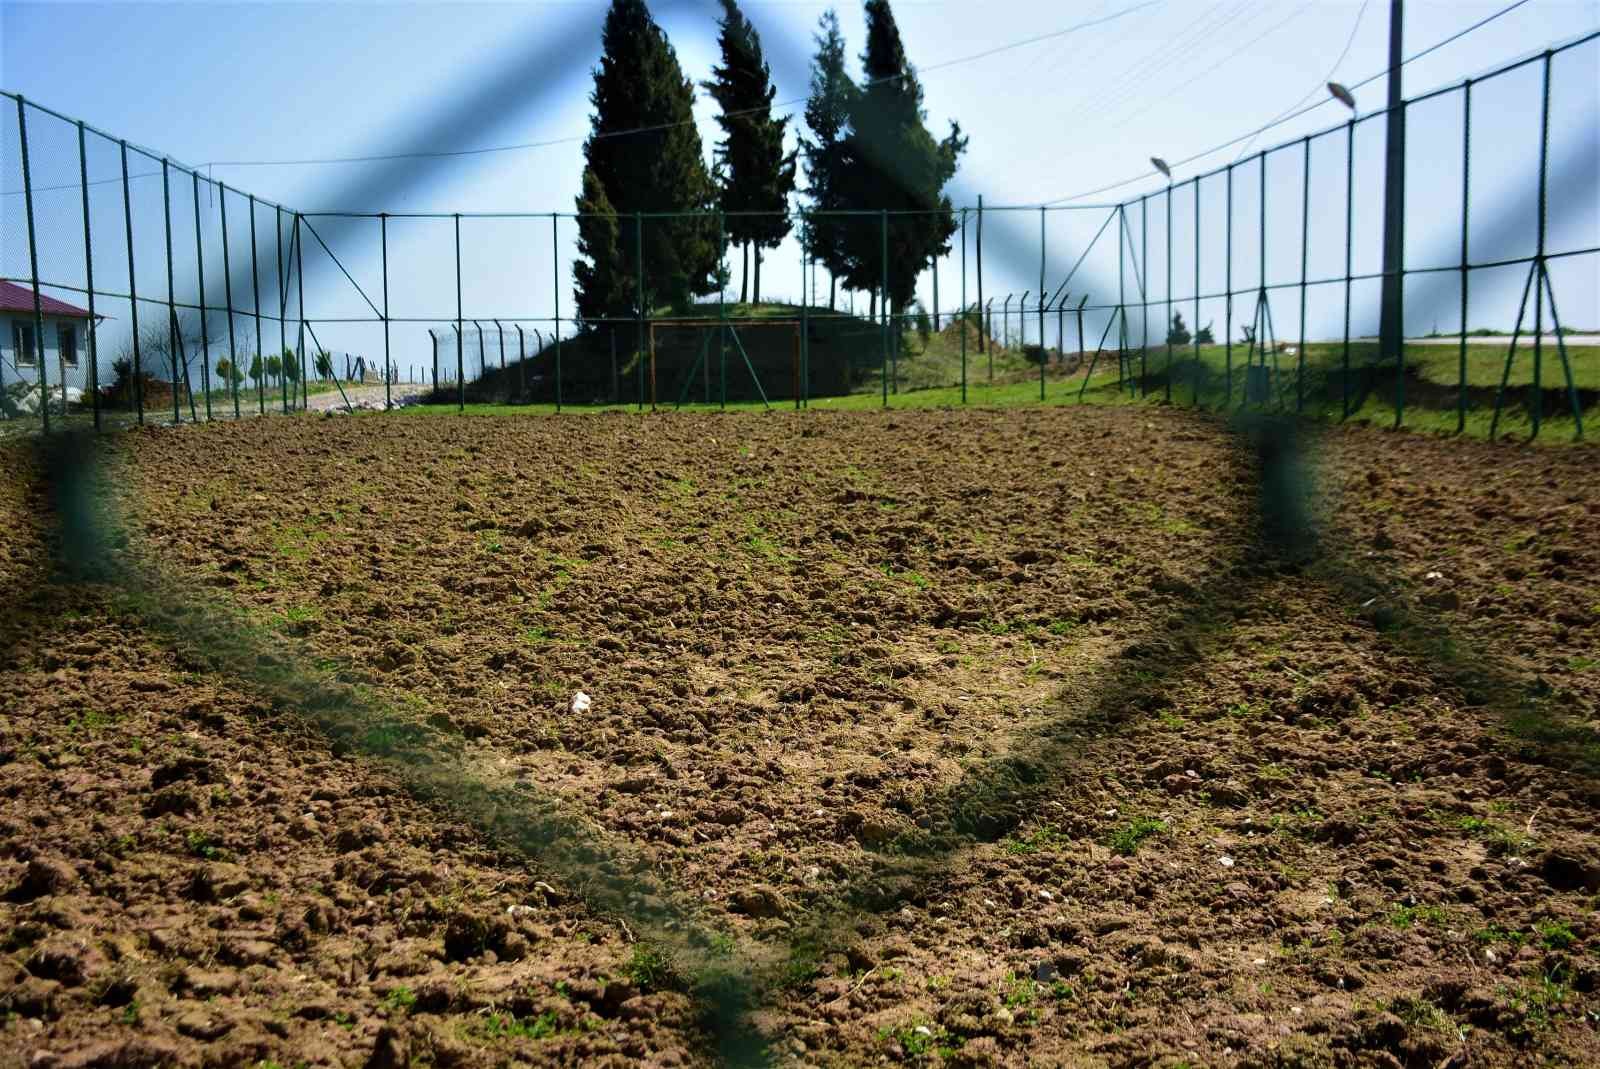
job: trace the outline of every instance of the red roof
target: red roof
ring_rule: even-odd
[[[14,283],[0,281],[0,312],[24,312],[31,315],[34,310],[34,291]],[[58,317],[89,319],[89,313],[85,310],[60,300],[41,294],[39,298],[41,314]]]

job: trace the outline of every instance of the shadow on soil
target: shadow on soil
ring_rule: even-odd
[[[261,695],[275,710],[293,713],[320,728],[336,752],[358,754],[388,770],[418,798],[440,806],[482,830],[490,839],[559,874],[595,911],[627,919],[637,936],[668,955],[684,990],[700,999],[712,1047],[726,1065],[763,1065],[771,1061],[765,1039],[749,1023],[762,994],[797,980],[853,926],[850,915],[886,911],[922,897],[961,849],[1012,833],[1042,801],[1086,776],[1078,761],[1085,743],[1114,734],[1163,705],[1166,691],[1183,672],[1208,658],[1239,614],[1285,574],[1326,584],[1433,679],[1499,719],[1516,755],[1600,778],[1600,749],[1591,732],[1564,719],[1556,702],[1453,633],[1443,620],[1384,598],[1381,580],[1324,551],[1313,521],[1311,459],[1304,424],[1267,416],[1237,419],[1242,464],[1252,465],[1260,484],[1252,538],[1231,564],[1202,585],[1185,591],[1183,608],[1155,622],[1091,679],[1074,681],[1073,693],[1091,696],[1087,705],[1063,696],[1060,715],[1031,736],[1031,744],[975,770],[930,802],[931,828],[915,841],[900,841],[797,926],[786,955],[732,954],[695,921],[693,911],[648,876],[646,863],[603,841],[596,831],[561,813],[558,800],[498,781],[471,763],[460,738],[395,712],[350,678],[309,669],[312,658],[230,606],[189,597],[155,567],[132,563],[125,536],[98,509],[99,450],[93,439],[65,434],[39,443],[34,494],[51,508],[54,529],[43,532],[53,554],[54,574],[40,566],[38,580],[102,585],[112,606],[137,616],[154,636],[204,667]]]

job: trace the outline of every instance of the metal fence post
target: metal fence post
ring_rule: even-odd
[[[1258,231],[1260,270],[1258,297],[1256,317],[1258,321],[1256,346],[1260,354],[1262,369],[1266,368],[1266,343],[1271,333],[1268,326],[1268,319],[1264,314],[1268,300],[1266,258],[1266,211],[1267,191],[1266,164],[1267,150],[1262,150],[1258,155],[1259,214]],[[1277,393],[1277,383],[1273,382],[1269,395]],[[1274,370],[1278,369],[1275,352],[1273,358]],[[1246,394],[1248,399],[1249,386],[1247,378]]]
[[[1473,80],[1469,76],[1463,84],[1464,98],[1463,135],[1462,216],[1460,266],[1460,335],[1458,351],[1458,375],[1457,434],[1464,434],[1467,403],[1467,354],[1469,271],[1470,168],[1471,96]]]
[[[555,212],[551,214],[552,225],[553,305],[553,322],[556,408],[557,414],[561,411],[563,399],[562,368],[559,258],[558,217]]]
[[[92,263],[92,249],[86,153],[85,124],[81,120],[76,123],[78,138],[84,231],[85,266],[86,270],[86,290],[89,316],[86,341],[89,375],[88,379],[94,426],[98,432],[101,428],[101,418],[97,364],[98,358],[96,332],[97,321]]]
[[[1233,227],[1233,164],[1229,163],[1225,170],[1226,187],[1225,234],[1226,257],[1225,274],[1225,390],[1224,409],[1231,406],[1231,390],[1233,373],[1231,329],[1233,300],[1232,273]]]
[[[226,210],[226,184],[218,184],[224,262],[225,302],[227,306],[229,341],[229,367],[228,383],[232,394],[235,420],[241,417],[238,385],[244,374],[237,367],[238,360],[231,283],[231,262]]]
[[[306,358],[306,320],[304,304],[303,239],[301,235],[301,214],[297,212],[295,216],[295,225],[293,245],[296,259],[295,267],[297,286],[297,310],[299,317],[298,356],[301,399],[301,411],[308,410],[308,366]]]
[[[125,140],[119,140],[127,258],[129,273],[131,344],[132,350],[133,391],[138,425],[144,425],[144,412],[142,390],[142,369],[141,348],[138,321],[138,304],[131,213],[131,197],[127,161],[127,144]]]
[[[1039,210],[1040,232],[1039,309],[1038,315],[1039,327],[1040,368],[1039,378],[1040,402],[1044,402],[1045,398],[1046,329],[1045,322],[1045,309],[1047,298],[1045,287],[1046,259],[1046,210],[1042,205]]]
[[[1306,327],[1305,323],[1307,296],[1309,229],[1309,189],[1311,157],[1311,142],[1309,136],[1302,138],[1303,152],[1302,244],[1300,291],[1300,325],[1296,383],[1296,414],[1302,414],[1304,405],[1304,377],[1306,365]]]
[[[385,404],[386,410],[392,410],[391,365],[391,339],[388,277],[387,262],[387,213],[380,213],[380,237],[383,304]]]
[[[433,329],[427,329],[430,339],[430,353],[431,387],[432,391],[435,395],[438,389],[437,356],[437,338]]]
[[[47,364],[44,354],[43,320],[38,267],[36,235],[24,99],[18,94],[17,103],[22,170],[28,238],[31,283],[33,292],[34,330],[34,353],[38,374],[40,394],[40,410],[43,430],[47,435],[50,431]],[[63,399],[65,404],[65,386],[63,382]],[[17,354],[19,365],[22,353]]]
[[[1548,282],[1546,259],[1548,145],[1551,86],[1551,52],[1547,49],[1543,55],[1542,74],[1542,95],[1539,168],[1537,248],[1534,268],[1535,276],[1535,304],[1532,393],[1532,436],[1537,438],[1541,427],[1543,402],[1542,377],[1543,306],[1544,290]]]
[[[280,306],[278,318],[280,329],[279,359],[280,365],[280,388],[282,412],[287,415],[289,411],[288,376],[282,365],[288,354],[286,334],[287,298],[287,276],[283,257],[282,240],[282,207],[275,205],[275,243],[276,247],[278,292]]]
[[[798,213],[801,281],[800,310],[800,343],[797,357],[799,365],[797,369],[798,379],[795,402],[797,410],[801,407],[803,399],[807,393],[808,370],[806,364],[806,357],[810,296],[807,275],[809,255],[808,224],[803,210]]]
[[[172,363],[173,381],[172,385],[174,424],[181,422],[181,414],[178,387],[178,357],[180,346],[178,339],[179,328],[174,301],[174,281],[172,257],[172,240],[170,211],[169,160],[162,158],[162,174],[168,304],[169,316],[169,353]],[[186,365],[183,378],[188,378]],[[191,390],[190,401],[192,407],[193,399]]]
[[[519,348],[519,359],[518,363],[519,373],[519,386],[518,397],[520,401],[526,401],[526,379],[525,370],[526,364],[525,337],[523,329],[519,324],[514,324],[518,336]]]
[[[1394,290],[1393,307],[1385,309],[1391,319],[1396,358],[1396,407],[1394,424],[1396,428],[1403,426],[1405,401],[1405,379],[1407,368],[1404,347],[1404,249],[1405,127],[1407,101],[1401,100],[1398,108],[1399,132],[1398,150],[1392,138],[1389,147],[1390,166],[1399,168],[1398,195],[1393,192],[1393,178],[1388,191],[1388,211],[1393,215],[1385,221],[1394,228],[1392,240],[1395,275],[1391,280],[1386,273],[1385,285],[1392,283]],[[1537,415],[1534,421],[1534,433],[1537,434]],[[1535,368],[1539,367],[1536,354]]]
[[[457,303],[456,332],[457,345],[458,401],[458,413],[464,411],[464,390],[465,382],[462,325],[463,321],[460,242],[460,213],[455,213],[454,218],[455,268]]]
[[[637,351],[636,356],[637,411],[642,412],[644,399],[643,368],[646,351],[646,303],[642,249],[642,212],[635,211],[635,246],[637,299],[636,318]],[[726,403],[725,369],[724,365],[724,391],[723,398],[724,408]]]
[[[474,319],[472,322],[478,335],[480,362],[480,369],[479,382],[486,374],[486,356],[484,340],[480,322]]]
[[[982,244],[984,211],[983,196],[979,193],[977,206],[976,245],[975,250],[976,264],[977,301],[980,311],[979,354],[987,352],[988,340],[985,336],[988,331],[988,325],[982,313],[986,306],[984,297]],[[989,362],[989,377],[992,385],[993,370],[992,353]]]
[[[718,303],[718,323],[720,394],[720,410],[725,410],[727,401],[726,352],[725,338],[726,318],[725,285],[721,278],[726,252],[726,223],[725,214],[719,210],[717,214],[718,222],[718,247],[719,253],[718,268],[719,280]],[[642,252],[639,252],[640,272],[640,303],[642,308],[643,296]]]
[[[202,355],[202,386],[205,396],[205,405],[208,423],[212,418],[208,329],[208,314],[205,296],[203,248],[199,198],[199,178],[197,172],[191,172],[192,182],[196,245],[200,340]]]
[[[1125,281],[1125,241],[1126,235],[1124,206],[1119,204],[1116,210],[1118,223],[1118,308],[1123,317],[1119,335],[1119,378],[1125,380],[1131,395],[1134,391],[1129,358],[1126,352]],[[1065,353],[1064,325],[1058,316],[1058,334],[1064,365]],[[1064,308],[1068,293],[1062,293],[1060,307]],[[1118,391],[1120,396],[1123,386],[1119,384]]]
[[[961,401],[964,406],[968,402],[967,391],[967,333],[968,319],[967,296],[967,210],[964,206],[961,211],[961,305],[958,321],[960,340],[961,378]]]
[[[881,281],[880,322],[882,406],[888,408],[889,339],[887,310],[888,306],[888,278],[889,272],[887,210],[880,210]]]
[[[1166,211],[1166,278],[1165,301],[1166,307],[1164,325],[1166,336],[1165,402],[1170,404],[1172,397],[1172,365],[1173,361],[1172,340],[1172,237],[1171,231],[1173,187],[1170,179],[1165,193]]]
[[[1197,174],[1194,180],[1195,236],[1195,272],[1194,319],[1191,330],[1194,350],[1193,387],[1192,406],[1198,406],[1200,402],[1200,390],[1202,373],[1200,333],[1201,297],[1201,253],[1200,178]]]
[[[1140,259],[1145,278],[1145,283],[1142,289],[1141,316],[1142,324],[1140,362],[1140,378],[1139,395],[1143,397],[1148,395],[1147,369],[1148,351],[1148,313],[1149,303],[1148,284],[1148,216],[1147,205],[1148,193],[1140,197],[1141,217],[1141,254]],[[1082,326],[1080,318],[1080,352],[1083,348]]]
[[[503,327],[499,319],[492,320],[497,329],[497,339],[499,350],[501,380],[500,389],[509,394],[508,386],[505,373],[505,353]]]
[[[1350,322],[1351,316],[1353,236],[1353,140],[1356,122],[1352,117],[1346,124],[1347,171],[1346,226],[1346,245],[1344,291],[1344,314],[1342,360],[1342,398],[1341,421],[1347,420],[1350,414]]]

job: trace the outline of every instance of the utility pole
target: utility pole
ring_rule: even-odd
[[[1405,118],[1401,77],[1403,16],[1403,0],[1391,0],[1387,107],[1383,266],[1380,324],[1380,360],[1394,360],[1399,367],[1403,344],[1403,277],[1405,174]]]

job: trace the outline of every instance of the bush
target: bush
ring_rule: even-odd
[[[1174,312],[1173,321],[1166,340],[1169,345],[1179,346],[1188,344],[1194,339],[1184,322],[1181,312]]]

